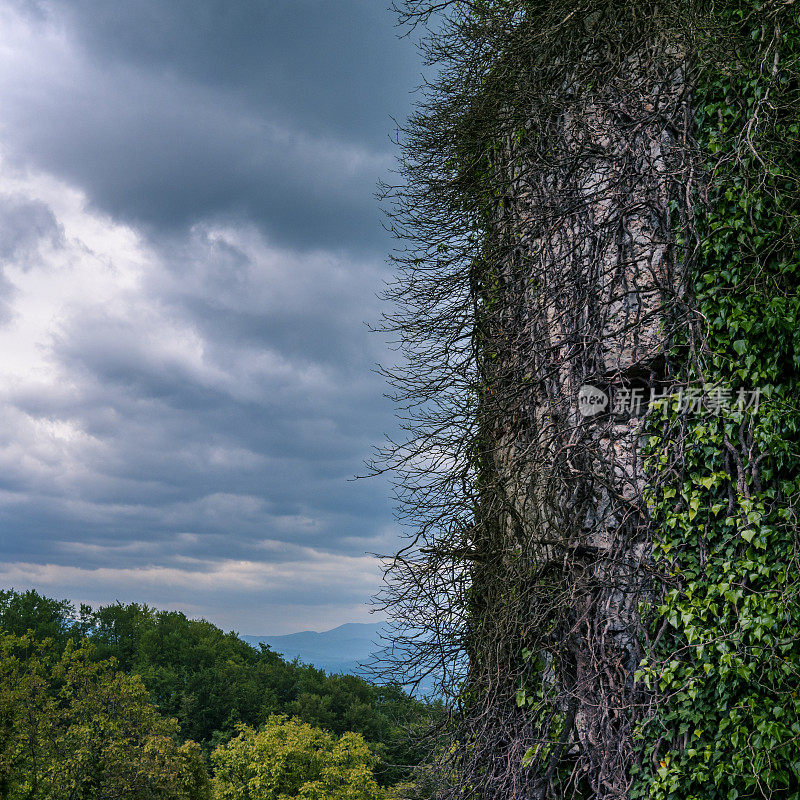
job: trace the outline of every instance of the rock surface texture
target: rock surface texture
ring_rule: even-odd
[[[566,759],[573,770],[566,782],[595,798],[624,798],[629,790],[633,721],[640,703],[632,677],[641,656],[638,606],[646,600],[650,532],[643,498],[642,423],[650,400],[670,383],[663,353],[684,283],[675,250],[671,212],[681,195],[687,110],[680,54],[657,42],[598,73],[590,86],[577,74],[552,91],[552,101],[517,117],[515,130],[505,132],[490,162],[496,187],[490,246],[480,282],[483,314],[479,337],[485,394],[483,404],[481,514],[474,535],[473,601],[477,610],[471,658],[474,684],[489,688],[485,726],[508,725],[508,752],[487,758],[497,772],[511,775],[514,761],[521,758],[531,767],[509,787],[521,797],[548,797]],[[488,720],[488,708],[501,709]]]

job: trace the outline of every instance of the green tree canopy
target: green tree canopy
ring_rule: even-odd
[[[212,757],[215,769],[214,787],[218,800],[330,800],[378,800],[384,796],[371,771],[378,760],[360,734],[346,733],[339,737],[329,732],[283,715],[274,715],[259,731],[241,725],[239,735],[215,751]]]
[[[0,628],[9,633],[23,635],[31,631],[36,639],[51,638],[62,646],[69,638],[86,633],[86,616],[92,611],[83,605],[79,615],[69,600],[58,600],[42,596],[34,590],[19,592],[13,590],[0,590]]]
[[[206,800],[209,796],[209,783],[199,746],[193,742],[179,743],[177,721],[160,716],[140,678],[117,671],[114,660],[94,661],[93,646],[87,642],[77,646],[70,642],[62,650],[50,639],[37,642],[31,637],[0,633],[0,799],[5,800],[96,800]]]

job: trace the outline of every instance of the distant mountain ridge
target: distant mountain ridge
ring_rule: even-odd
[[[241,635],[243,640],[256,647],[262,642],[289,661],[296,658],[305,663],[311,664],[330,673],[354,674],[369,678],[368,671],[362,666],[371,660],[373,653],[381,649],[380,637],[389,630],[386,622],[376,623],[347,623],[327,631],[305,631],[283,635]]]

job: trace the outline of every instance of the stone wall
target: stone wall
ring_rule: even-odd
[[[504,627],[511,643],[502,651],[472,659],[499,703],[510,702],[521,681],[537,681],[564,729],[557,735],[562,756],[567,753],[598,798],[625,797],[628,789],[632,723],[638,702],[632,678],[639,659],[638,604],[646,600],[650,529],[642,492],[645,480],[641,450],[642,423],[650,393],[666,385],[664,347],[673,323],[670,310],[685,291],[673,239],[670,201],[681,198],[687,108],[680,54],[656,42],[594,86],[560,85],[552,108],[545,115],[534,109],[523,129],[506,134],[492,165],[499,190],[494,213],[495,246],[487,278],[482,345],[483,368],[488,389],[483,405],[485,456],[484,523],[475,546],[491,569],[475,568],[475,584],[483,599],[484,626]],[[539,668],[523,674],[500,661],[518,657],[519,647],[538,652]],[[582,389],[608,403],[596,414],[578,406]],[[520,598],[513,604],[488,587],[497,580]]]

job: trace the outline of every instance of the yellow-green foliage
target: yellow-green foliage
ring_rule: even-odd
[[[88,642],[76,647],[70,642],[63,651],[49,639],[37,643],[31,637],[0,634],[0,797],[4,800],[152,800],[207,800],[209,783],[199,746],[190,741],[182,745],[177,741],[177,722],[160,716],[140,679],[117,671],[114,660],[92,661],[93,649]]]
[[[283,715],[274,715],[259,731],[247,726],[240,726],[238,736],[216,750],[212,756],[215,774],[213,781],[215,797],[219,800],[378,800],[386,796],[375,781],[372,770],[378,760],[359,733],[346,733],[339,737],[331,733]]]

